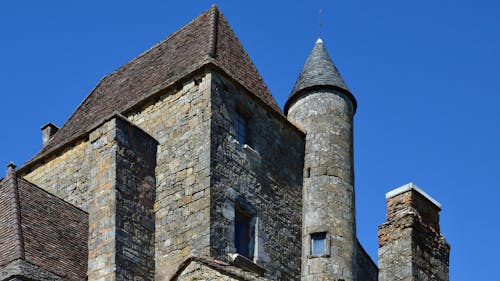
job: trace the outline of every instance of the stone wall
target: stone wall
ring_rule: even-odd
[[[302,280],[319,280],[316,278],[330,278],[334,280],[355,280],[355,257],[356,245],[354,179],[353,148],[353,121],[354,109],[351,100],[345,95],[332,91],[315,90],[302,97],[292,104],[288,112],[288,119],[304,127],[307,133],[306,138],[304,169],[303,210],[304,226],[302,230]],[[326,233],[325,245],[326,251],[321,255],[312,255],[311,248],[311,237],[312,233]]]
[[[357,240],[356,259],[355,267],[356,279],[358,281],[378,281],[378,268],[377,266],[368,254],[364,249],[362,245]]]
[[[234,239],[235,227],[235,208],[239,205],[252,215],[255,225],[253,253],[255,262],[266,270],[266,276],[275,280],[300,280],[300,249],[301,205],[304,134],[292,125],[282,116],[278,115],[221,75],[214,74],[212,89],[212,115],[211,148],[212,154],[211,161],[212,185],[211,198],[211,256],[228,261],[228,254],[236,252]],[[240,144],[235,137],[236,132],[233,123],[236,112],[245,115],[248,120],[248,145]]]
[[[90,208],[89,217],[89,243],[88,280],[154,280],[154,239],[155,219],[153,209],[155,198],[155,174],[157,141],[121,116],[117,115],[92,132],[89,137],[90,145],[94,156],[95,162],[91,170],[90,192],[95,195],[89,203]]]
[[[210,168],[209,164],[210,154],[210,118],[211,114],[210,99],[211,74],[205,72],[187,80],[150,101],[126,113],[130,121],[142,128],[159,142],[157,157],[156,177],[157,185],[155,206],[156,220],[155,240],[156,280],[166,280],[172,275],[180,263],[190,256],[209,256],[210,190]]]
[[[56,155],[54,155],[45,162],[32,170],[22,170],[19,174],[27,180],[72,204],[88,212],[88,208],[89,196],[92,195],[88,193],[89,183],[89,172],[93,163],[92,154],[91,155],[88,141],[84,140],[80,140],[75,144],[70,145]]]
[[[439,231],[439,215],[440,207],[424,193],[413,188],[411,184],[403,187],[409,187],[387,199],[387,222],[379,226],[378,236],[379,242],[379,281],[413,280],[418,281],[449,281],[449,255],[450,247]]]

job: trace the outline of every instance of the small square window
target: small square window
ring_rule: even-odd
[[[236,112],[234,120],[234,125],[236,133],[236,138],[241,145],[248,144],[248,120],[245,116],[238,112]]]
[[[311,255],[315,256],[328,254],[327,253],[327,245],[326,232],[322,232],[318,233],[315,233],[311,234]]]

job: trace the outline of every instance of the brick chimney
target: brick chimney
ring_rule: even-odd
[[[410,280],[426,280],[449,281],[449,256],[450,246],[440,232],[439,217],[441,204],[411,182],[386,194],[387,204],[387,221],[379,227],[378,233],[379,249],[379,281]]]

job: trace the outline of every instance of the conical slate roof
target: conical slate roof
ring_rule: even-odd
[[[33,163],[90,131],[103,120],[116,112],[122,113],[152,95],[199,69],[208,65],[215,66],[224,72],[279,114],[283,114],[266,85],[236,36],[217,6],[213,5],[211,8],[171,35],[139,56],[102,79],[61,128],[35,157],[30,160],[23,168]]]
[[[327,51],[321,38],[318,38],[303,68],[285,105],[285,113],[287,113],[289,106],[303,94],[304,94],[305,90],[311,89],[328,88],[334,88],[346,94],[352,98],[355,106],[356,103],[343,79]]]

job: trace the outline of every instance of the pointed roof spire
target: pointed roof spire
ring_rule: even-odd
[[[322,39],[319,36],[295,84],[291,94],[285,105],[285,115],[288,111],[288,109],[294,101],[298,99],[306,90],[313,89],[321,89],[325,88],[330,89],[335,89],[351,97],[354,105],[356,108],[356,101],[352,95],[335,65],[331,59],[325,47]]]

